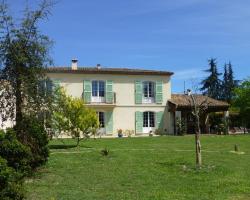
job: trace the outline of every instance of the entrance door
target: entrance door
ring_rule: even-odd
[[[97,112],[98,119],[99,123],[99,131],[98,132],[102,135],[106,134],[105,127],[105,116],[104,112]]]
[[[155,130],[155,113],[153,112],[144,112],[143,115],[143,133],[150,133],[150,132]]]

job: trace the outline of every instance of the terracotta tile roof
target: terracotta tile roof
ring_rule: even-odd
[[[63,73],[82,74],[90,74],[94,73],[99,74],[118,74],[137,75],[166,75],[170,76],[174,74],[173,72],[164,71],[152,70],[137,69],[121,68],[115,68],[103,67],[99,68],[95,67],[78,67],[78,69],[73,71],[71,67],[48,67],[47,70],[48,73]]]
[[[196,94],[194,96],[198,104],[200,104],[205,101],[207,101],[208,105],[208,107],[213,108],[213,107],[227,108],[229,107],[229,104],[226,102],[217,100],[203,95]],[[170,99],[169,102],[173,104],[177,107],[181,107],[185,108],[186,107],[190,107],[190,103],[191,97],[187,95],[183,94],[172,94]]]

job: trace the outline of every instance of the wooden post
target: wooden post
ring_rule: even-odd
[[[206,113],[205,120],[205,127],[206,133],[210,134],[209,120],[209,113]]]
[[[173,126],[174,130],[174,135],[176,135],[176,119],[175,110],[173,113],[174,127]]]
[[[176,120],[177,118],[181,119],[182,114],[181,111],[175,111],[175,120],[174,118],[175,122],[175,135],[178,135],[178,133],[177,130],[178,132],[176,125],[177,127]]]
[[[229,117],[229,111],[224,111],[224,117],[225,125],[228,126],[224,128],[227,129],[226,132],[228,135],[229,131],[228,121]]]

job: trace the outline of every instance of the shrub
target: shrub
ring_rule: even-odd
[[[155,130],[154,133],[155,135],[164,136],[162,135],[167,135],[167,131],[168,130],[159,128]]]
[[[30,149],[26,146],[19,142],[16,136],[16,132],[12,129],[7,129],[6,133],[4,133],[1,129],[0,132],[0,156],[5,159],[7,160],[7,162],[8,166],[13,168],[17,171],[21,172],[25,174],[29,172],[30,172],[31,167],[30,169],[31,154]]]
[[[106,146],[105,148],[101,150],[101,155],[104,156],[108,156],[109,154],[109,150]]]
[[[32,168],[35,168],[43,164],[47,161],[49,155],[48,140],[49,142],[48,136],[43,125],[43,123],[36,118],[35,117],[31,117],[25,116],[22,121],[22,128],[23,132],[22,133],[18,133],[18,137],[21,142],[25,145],[29,147],[31,151],[32,157],[30,164]]]
[[[118,137],[123,137],[123,130],[122,129],[118,129],[117,131],[118,133]]]
[[[15,171],[13,168],[7,166],[7,161],[1,157],[0,158],[0,199],[3,200],[12,200],[10,199],[20,200],[24,199],[24,194],[20,179],[20,176]]]
[[[177,131],[178,135],[181,135],[182,136],[186,134],[187,130],[186,124],[181,118],[177,118],[176,121]]]
[[[124,134],[128,137],[132,137],[130,136],[134,135],[134,130],[128,130],[128,129],[124,131]]]

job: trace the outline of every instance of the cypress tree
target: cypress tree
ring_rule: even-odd
[[[208,96],[216,99],[220,99],[220,90],[221,82],[219,78],[219,76],[222,74],[218,73],[217,67],[217,63],[215,58],[210,58],[212,59],[208,60],[209,65],[209,69],[205,70],[205,72],[210,73],[208,77],[206,78],[201,82],[202,86],[200,90],[202,91],[204,95],[208,95]]]
[[[226,101],[230,103],[233,97],[233,91],[234,89],[237,85],[237,81],[235,80],[234,79],[233,71],[231,62],[227,63],[229,64],[225,64],[224,69],[223,82],[222,80],[221,90],[222,92],[221,99]]]
[[[227,99],[225,99],[229,102],[231,102],[231,101],[233,97],[233,91],[236,85],[236,83],[234,79],[233,71],[231,62],[229,62],[228,65],[228,75],[227,80],[228,78],[227,83],[228,81],[227,85],[228,83],[227,88]]]
[[[222,91],[221,95],[221,99],[223,100],[227,100],[228,98],[228,66],[225,62],[224,69],[223,80],[221,86],[221,93]]]

